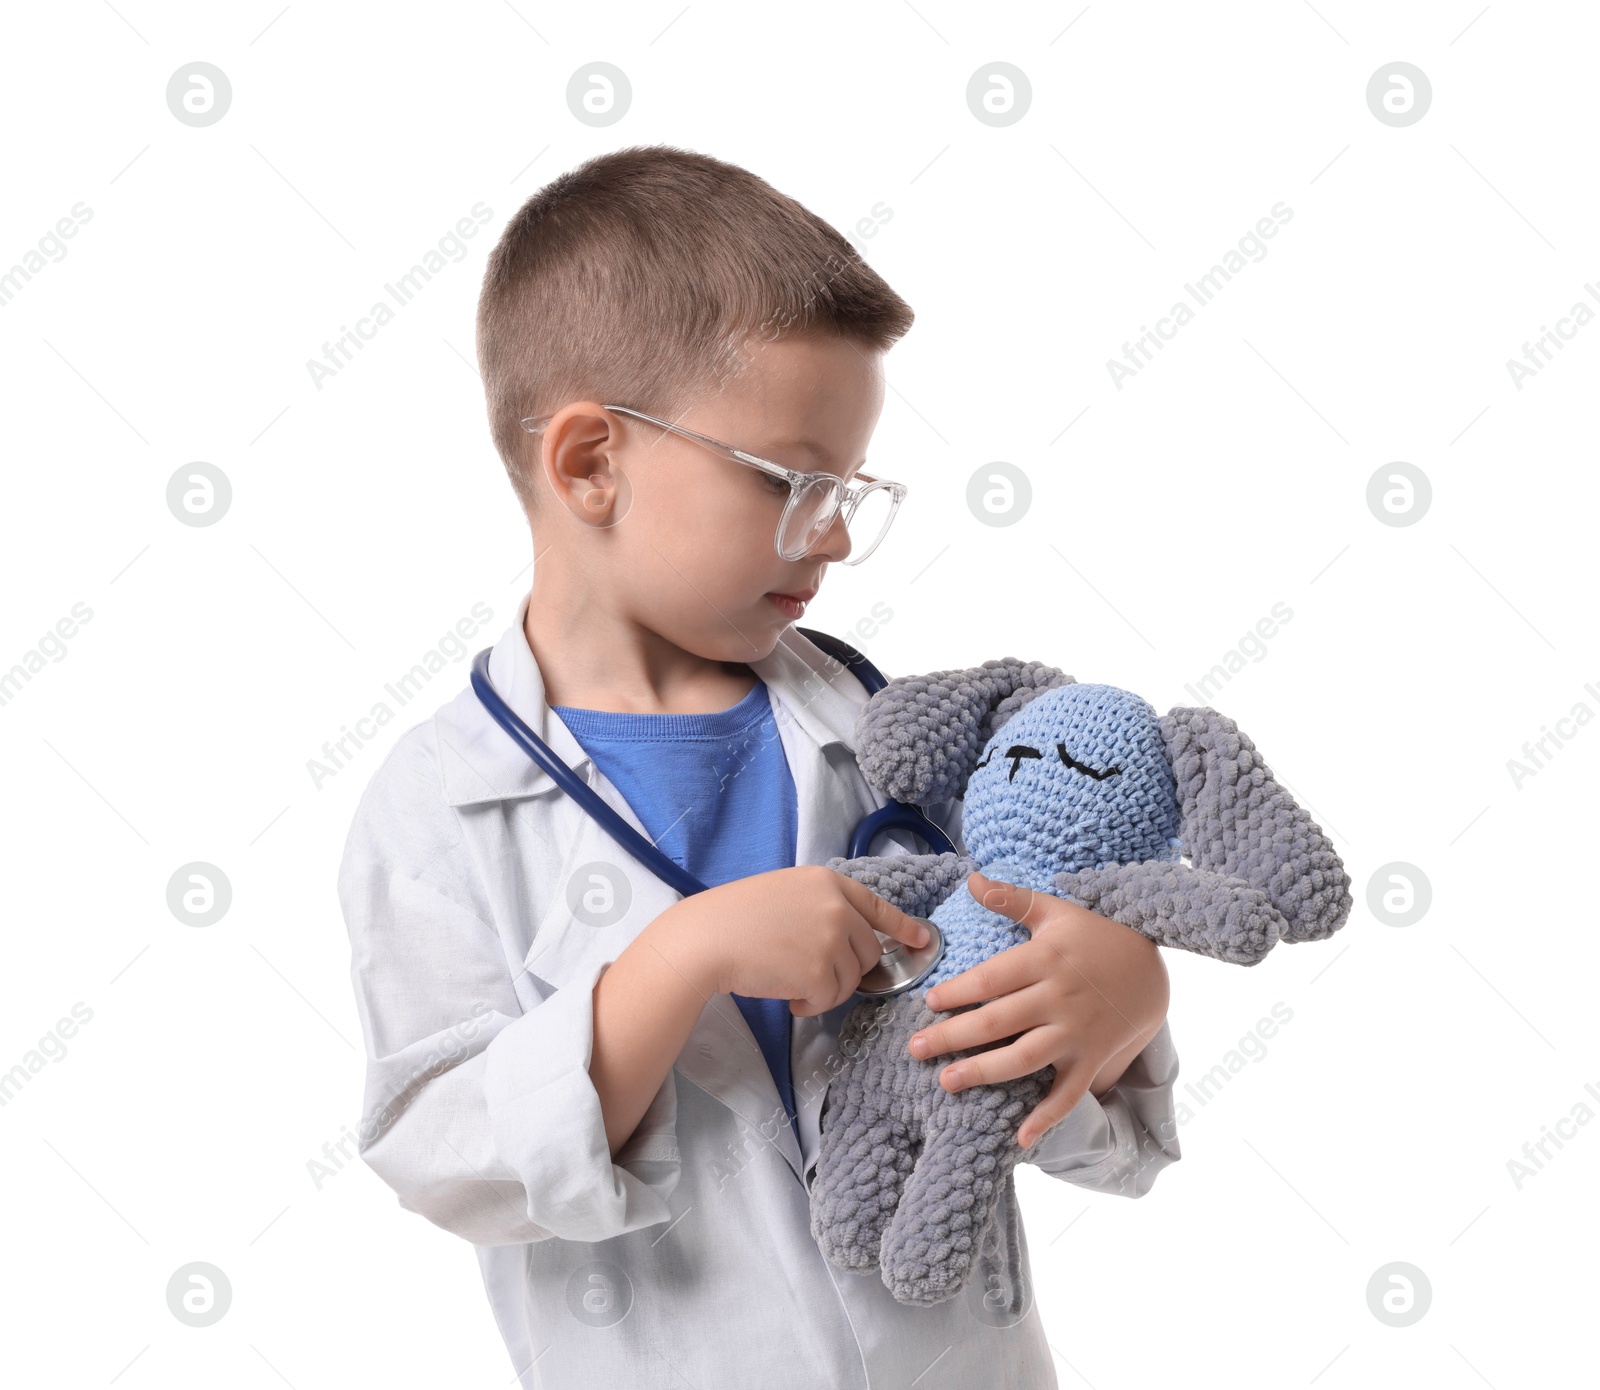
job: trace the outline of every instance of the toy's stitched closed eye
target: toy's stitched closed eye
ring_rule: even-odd
[[[1076,760],[1067,753],[1064,743],[1057,742],[1056,747],[1061,760],[1067,767],[1084,773],[1095,780],[1099,781],[1120,773],[1121,769],[1114,766],[1101,771],[1096,770],[1081,762]]]
[[[1007,781],[1012,780],[1023,758],[1038,758],[1042,756],[1037,750],[1025,745],[1013,745],[1006,752],[1004,756],[1013,760],[1012,766]],[[981,762],[976,765],[974,771],[987,765],[991,759],[995,750],[991,749]]]
[[[1063,763],[1069,768],[1083,773],[1098,781],[1120,774],[1121,768],[1111,767],[1103,771],[1095,769],[1075,759],[1066,752],[1064,743],[1057,742],[1056,748]],[[1038,758],[1042,756],[1036,749],[1026,745],[1012,745],[1003,756],[1014,760],[1007,781],[1012,780],[1023,758]],[[989,763],[995,750],[991,749],[973,770],[981,769]]]

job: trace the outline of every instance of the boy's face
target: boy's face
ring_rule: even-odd
[[[559,411],[544,435],[545,480],[563,503],[545,496],[549,524],[540,516],[536,544],[565,550],[591,601],[707,659],[734,662],[758,661],[772,650],[780,633],[804,611],[778,596],[808,599],[820,588],[828,563],[849,556],[851,540],[838,516],[809,555],[787,562],[776,553],[775,534],[789,494],[787,484],[641,420],[599,411],[593,402],[576,402]],[[851,478],[863,466],[884,396],[881,351],[832,336],[795,336],[772,342],[752,340],[736,371],[671,422],[783,466]]]

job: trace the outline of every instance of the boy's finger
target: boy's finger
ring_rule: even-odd
[[[1024,992],[1004,995],[978,1008],[967,1010],[924,1027],[908,1039],[908,1049],[915,1057],[930,1058],[947,1053],[983,1047],[988,1044],[1016,1037],[1040,1024],[1042,1020],[1033,998]]]
[[[1028,1148],[1072,1111],[1088,1090],[1094,1075],[1093,1069],[1085,1063],[1069,1069],[1059,1067],[1050,1091],[1019,1127],[1017,1141],[1021,1148]]]
[[[958,1092],[977,1085],[987,1085],[1031,1075],[1049,1062],[1040,1058],[1034,1035],[1039,1032],[1039,1028],[1029,1028],[1008,1044],[990,1048],[952,1061],[940,1071],[938,1078],[941,1086],[948,1092]]]
[[[854,992],[854,984],[845,979],[838,962],[833,962],[834,980],[832,994],[826,997],[789,1001],[792,1014],[798,1017],[814,1017],[825,1013]]]
[[[909,946],[918,947],[925,945],[929,939],[928,931],[921,921],[905,913],[864,885],[845,875],[840,875],[846,897],[870,927],[891,936]]]
[[[1012,993],[1041,979],[1039,952],[1022,949],[1032,943],[1020,943],[1001,952],[957,975],[939,983],[925,994],[925,1002],[930,1010],[942,1012]]]
[[[972,897],[986,908],[1015,921],[1032,931],[1042,924],[1046,896],[1031,889],[990,878],[976,870],[969,875],[967,886]]]
[[[866,928],[850,931],[848,943],[855,959],[855,974],[852,978],[857,982],[880,963],[884,949],[882,939]]]

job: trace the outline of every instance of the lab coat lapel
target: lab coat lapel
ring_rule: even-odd
[[[731,995],[718,994],[710,1000],[677,1063],[679,1071],[742,1117],[781,1153],[798,1180],[803,1181],[802,1156],[764,1056]],[[794,689],[774,681],[769,687],[775,719],[796,789],[798,815],[796,865],[817,864],[843,852],[854,825],[878,804],[855,768],[847,747],[835,741],[820,747],[794,713]],[[802,1070],[829,1048],[821,1035],[825,1025],[820,1017],[795,1017],[792,1026],[791,1064],[797,1104],[805,1107]],[[831,751],[855,776],[843,776],[830,760]]]

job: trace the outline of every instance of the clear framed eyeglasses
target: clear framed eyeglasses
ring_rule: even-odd
[[[602,408],[633,417],[683,437],[727,459],[766,474],[777,485],[779,479],[787,485],[789,495],[775,533],[775,550],[786,562],[805,558],[820,542],[841,512],[851,541],[851,553],[842,563],[855,566],[867,558],[882,540],[908,490],[904,484],[859,472],[850,484],[833,473],[797,471],[639,411],[618,405],[607,405]],[[545,428],[553,416],[521,419],[522,429],[535,435]]]

